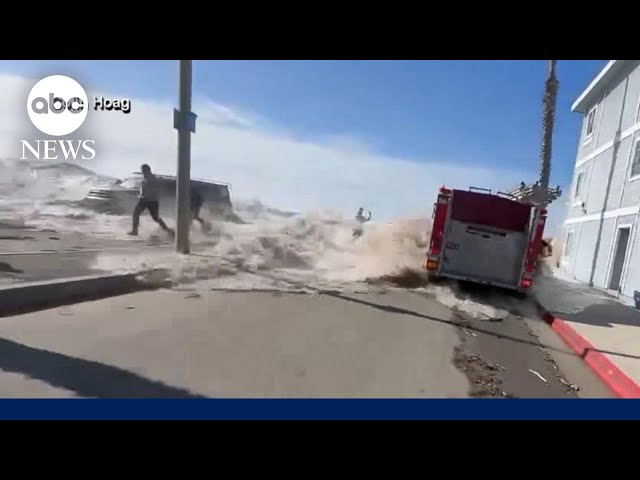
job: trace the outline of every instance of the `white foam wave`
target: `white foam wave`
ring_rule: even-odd
[[[257,288],[297,289],[304,288],[341,288],[381,276],[399,274],[404,269],[419,269],[423,257],[429,223],[428,219],[401,219],[388,224],[367,223],[364,236],[355,241],[352,236],[355,220],[346,219],[336,211],[313,211],[303,215],[271,208],[256,200],[245,201],[234,199],[234,210],[244,222],[213,221],[211,230],[204,233],[195,226],[192,233],[193,255],[186,258],[163,251],[144,250],[137,253],[103,255],[97,259],[96,268],[117,272],[161,268],[170,270],[176,283],[204,281],[212,288],[252,289]],[[10,173],[0,185],[0,218],[4,224],[27,225],[61,231],[79,231],[94,236],[124,239],[130,227],[130,216],[108,215],[85,208],[81,202],[92,186],[114,181],[75,164],[3,160],[3,168]],[[145,216],[141,220],[141,237],[162,236],[158,226]],[[164,219],[170,224],[176,224],[170,214]]]
[[[0,222],[7,224],[20,224],[43,228],[66,230],[77,230],[82,226],[88,233],[103,234],[107,235],[114,231],[113,222],[118,223],[118,219],[108,218],[83,207],[80,203],[92,187],[112,182],[112,178],[99,175],[77,164],[60,162],[26,161],[11,159],[0,159],[0,167],[4,173],[0,179]]]
[[[137,272],[141,270],[166,269],[176,284],[188,284],[210,289],[241,290],[316,291],[320,290],[367,291],[392,285],[414,288],[425,287],[424,273],[422,269],[430,226],[429,218],[405,218],[386,223],[371,222],[365,226],[365,235],[355,241],[352,235],[355,221],[333,211],[313,211],[303,215],[271,208],[256,200],[244,201],[234,198],[234,209],[243,222],[213,221],[209,231],[204,232],[193,226],[192,235],[193,254],[188,256],[177,255],[171,250],[142,249],[136,253],[106,253],[96,258],[95,268],[115,272]],[[91,187],[114,181],[75,164],[23,162],[14,160],[0,160],[5,175],[0,178],[0,225],[33,226],[61,231],[80,231],[88,235],[124,239],[130,227],[130,216],[107,215],[83,207],[80,202]],[[514,303],[503,299],[490,302],[479,301],[449,286],[429,285],[425,289],[442,303],[477,317],[486,318],[504,317]],[[161,236],[162,232],[148,217],[142,217],[141,236]],[[538,288],[551,292],[559,287],[552,280],[537,281]],[[175,223],[169,215],[166,222]]]
[[[374,278],[400,274],[407,269],[419,270],[424,254],[429,225],[428,219],[402,219],[391,223],[367,225],[364,236],[354,241],[352,234],[355,222],[332,212],[312,212],[304,216],[287,217],[264,211],[254,221],[242,224],[216,222],[207,234],[194,231],[192,255],[184,256],[162,252],[142,252],[134,254],[104,254],[97,259],[96,268],[114,271],[137,271],[152,268],[168,269],[176,283],[199,281],[200,285],[206,288],[250,289],[271,288],[292,290],[362,288],[362,283]]]

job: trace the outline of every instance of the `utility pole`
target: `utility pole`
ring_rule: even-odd
[[[179,60],[179,109],[174,109],[174,128],[178,130],[178,145],[176,191],[176,251],[185,254],[190,253],[189,234],[191,224],[190,207],[191,138],[191,133],[195,133],[195,125],[196,115],[191,111],[192,101],[192,60]]]
[[[554,125],[557,93],[559,86],[555,70],[557,60],[549,60],[547,75],[544,88],[542,119],[542,140],[540,150],[540,175],[538,181],[528,185],[524,182],[510,192],[512,196],[520,200],[529,202],[541,207],[546,207],[553,201],[559,197],[562,193],[560,187],[550,188],[549,183],[551,167],[552,141]]]

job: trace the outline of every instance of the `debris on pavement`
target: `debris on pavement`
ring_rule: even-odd
[[[524,317],[514,314],[501,318],[492,314],[493,320],[475,317],[453,308],[452,322],[457,327],[460,343],[454,350],[454,366],[466,376],[470,384],[469,396],[479,398],[577,398],[578,388],[560,382],[561,373],[552,356],[526,322]],[[526,356],[524,369],[522,354]],[[496,304],[496,309],[502,305]]]
[[[501,371],[504,367],[497,364],[490,364],[477,355],[471,355],[464,353],[462,349],[456,347],[454,350],[454,364],[460,371],[464,372],[472,385],[472,389],[470,393],[471,397],[503,397],[508,396],[501,387],[503,381],[497,377],[496,372]]]
[[[576,385],[566,381],[565,379],[561,378],[559,378],[560,382],[562,383],[569,388],[577,392],[578,391],[580,391],[580,387]]]
[[[196,292],[193,292],[188,294],[183,298],[189,299],[194,298],[192,299],[201,298],[201,296],[200,294]]]
[[[540,374],[536,371],[529,369],[529,372],[533,374],[539,378],[541,380],[546,383],[548,383],[548,381]]]

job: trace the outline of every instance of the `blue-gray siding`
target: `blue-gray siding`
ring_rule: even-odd
[[[599,107],[602,111],[600,122],[596,124],[594,135],[596,141],[596,149],[611,141],[615,138],[618,131],[622,132],[623,107],[626,103],[627,99],[630,98],[627,90],[629,81],[625,78],[617,83],[609,92],[604,100]]]
[[[636,215],[628,215],[615,218],[603,219],[597,257],[595,257],[599,230],[600,220],[594,220],[566,226],[564,231],[565,237],[568,230],[574,230],[574,247],[571,256],[567,261],[565,268],[578,280],[585,283],[593,282],[594,286],[604,289],[608,288],[611,262],[615,253],[618,230],[618,226],[632,225],[631,237],[627,255],[628,271],[625,287],[622,293],[628,296],[632,296],[634,290],[640,290],[640,269],[632,267],[640,261],[640,238],[635,232]],[[593,270],[593,279],[590,278]]]
[[[637,113],[640,97],[640,68],[636,67],[628,77],[628,84],[627,99],[624,106],[622,131],[625,130],[633,126],[637,117]]]
[[[592,220],[594,221],[579,223],[574,225],[570,225],[565,228],[565,239],[567,230],[574,229],[574,244],[571,256],[568,260],[567,270],[578,280],[588,284],[591,280],[591,275],[596,248],[596,243],[598,238],[599,220]],[[602,235],[600,241],[600,253],[597,258],[594,273],[593,284],[598,287],[604,288],[604,278],[607,267],[607,258],[615,225],[615,219],[605,219],[602,225]]]
[[[629,174],[630,176],[633,149],[631,148],[627,156],[627,167],[624,172],[624,181],[625,179],[624,189],[622,194],[621,208],[635,206],[640,204],[640,178],[633,181],[629,181]],[[633,137],[633,141],[629,146],[634,146],[636,141],[640,140],[640,131],[637,131]]]

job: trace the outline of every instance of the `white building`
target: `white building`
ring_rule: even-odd
[[[572,110],[584,116],[571,189],[568,193],[568,204],[564,230],[564,244],[561,262],[564,268],[578,280],[602,289],[611,290],[631,299],[640,288],[640,237],[638,233],[640,205],[640,60],[611,60],[573,104]]]

